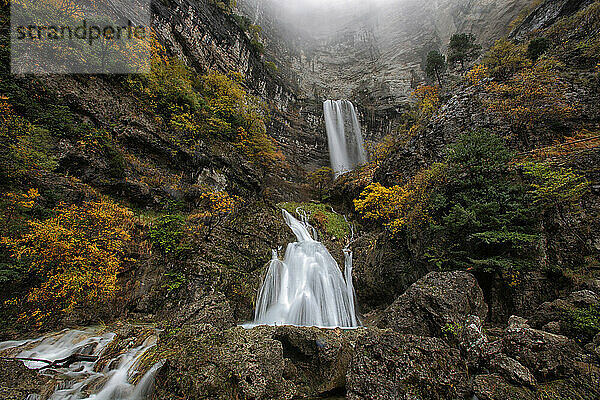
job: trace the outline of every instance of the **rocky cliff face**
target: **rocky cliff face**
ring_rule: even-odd
[[[373,2],[329,2],[325,5],[294,7],[294,2],[284,7],[276,1],[242,0],[239,9],[263,27],[268,56],[279,66],[284,76],[298,88],[298,96],[308,98],[344,98],[353,100],[364,106],[371,105],[382,108],[406,100],[415,84],[423,78],[421,64],[428,51],[434,49],[444,50],[452,34],[456,32],[474,33],[484,47],[508,32],[508,25],[529,1],[525,0],[440,0],[425,2],[411,0],[399,1],[392,0]]]

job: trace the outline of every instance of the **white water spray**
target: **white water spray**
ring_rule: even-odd
[[[128,349],[123,353],[109,360],[102,369],[96,367],[98,361],[92,362],[78,361],[65,368],[44,368],[40,373],[51,376],[60,376],[59,383],[54,393],[50,396],[49,400],[73,400],[77,399],[100,400],[143,400],[148,398],[152,391],[155,375],[161,366],[162,362],[157,363],[140,378],[139,363],[146,351],[155,345],[157,339],[156,335],[152,335],[139,345]],[[5,354],[20,358],[31,358],[52,361],[63,359],[74,354],[82,354],[98,356],[99,361],[103,354],[116,337],[114,333],[97,334],[93,328],[88,330],[66,330],[59,333],[32,340],[6,342],[0,343],[0,350]],[[34,361],[23,361],[28,368],[37,369],[43,367],[46,363]],[[27,399],[32,400],[40,397],[32,393]],[[137,384],[132,383],[137,380]]]
[[[346,248],[345,253],[345,280],[337,263],[323,244],[315,240],[310,232],[314,230],[307,222],[298,220],[283,209],[284,219],[299,241],[288,244],[283,262],[278,257],[277,251],[273,251],[273,256],[258,295],[253,323],[244,325],[249,328],[258,325],[281,325],[314,326],[325,328],[350,328],[359,326],[355,311],[353,286],[351,274],[352,264],[352,253]]]
[[[350,101],[344,100],[326,100],[323,104],[325,122],[327,133],[331,165],[336,177],[346,172],[350,171],[360,164],[367,162],[367,158],[366,154],[360,125],[354,105]]]

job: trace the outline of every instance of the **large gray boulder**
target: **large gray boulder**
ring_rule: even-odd
[[[551,302],[546,302],[540,305],[529,321],[532,327],[553,333],[564,335],[583,342],[583,343],[590,342],[593,338],[593,334],[586,334],[574,328],[569,316],[573,313],[584,310],[588,310],[593,307],[597,307],[600,303],[600,296],[591,290],[582,290],[571,293],[566,297],[555,300]]]
[[[442,339],[399,334],[395,332],[369,330],[367,334],[360,336],[356,344],[354,355],[347,374],[347,399],[354,400],[424,399],[455,399],[464,398],[468,390],[468,377],[466,364],[458,350],[450,347]]]
[[[377,317],[376,323],[379,328],[390,328],[398,332],[422,336],[430,336],[437,337],[441,336],[445,330],[463,327],[467,317],[471,315],[479,317],[483,322],[486,318],[488,309],[484,299],[482,291],[473,275],[463,271],[454,271],[452,272],[431,272],[411,286],[396,301]]]
[[[332,391],[343,389],[349,364],[352,357],[352,345],[361,331],[324,330],[315,328],[286,326],[278,327],[263,326],[248,330],[240,327],[224,330],[206,324],[194,326],[187,325],[180,329],[176,328],[169,330],[161,337],[155,353],[156,359],[167,359],[165,365],[156,378],[156,399],[164,400],[185,398],[194,399],[248,399],[265,400],[270,399],[313,398]]]
[[[582,352],[579,346],[572,340],[564,336],[530,328],[526,325],[519,325],[513,324],[507,328],[502,341],[504,353],[529,369],[539,381],[545,382],[574,375],[577,371],[576,362]]]

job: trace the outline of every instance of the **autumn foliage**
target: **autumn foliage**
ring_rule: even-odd
[[[390,232],[392,236],[396,236],[404,227],[416,227],[428,220],[428,201],[434,187],[444,181],[445,164],[438,163],[420,171],[406,185],[396,185],[388,188],[378,183],[373,183],[366,187],[359,198],[354,200],[355,209],[363,219],[382,223]]]
[[[237,196],[228,193],[224,191],[210,191],[200,195],[197,201],[199,208],[187,218],[192,226],[203,228],[206,240],[210,239],[213,230],[224,222],[226,218],[235,212],[238,207],[243,203],[242,199]]]
[[[487,89],[494,96],[487,105],[490,110],[498,113],[511,122],[514,128],[519,132],[532,128],[534,124],[568,117],[574,113],[576,109],[565,96],[566,84],[558,77],[556,61],[548,59],[541,59],[536,64],[513,75],[506,83],[492,82]]]
[[[94,308],[111,302],[119,291],[117,274],[122,271],[127,260],[127,255],[132,233],[132,212],[106,200],[102,200],[69,206],[61,206],[54,210],[56,215],[46,220],[32,220],[28,222],[28,230],[20,237],[3,237],[0,242],[8,247],[14,258],[28,260],[30,272],[39,280],[39,284],[32,288],[26,296],[24,302],[25,312],[20,316],[21,320],[40,326],[44,323],[57,318],[80,307]]]

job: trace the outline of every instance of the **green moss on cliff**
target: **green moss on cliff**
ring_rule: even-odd
[[[326,233],[327,235],[341,239],[349,235],[351,231],[348,223],[343,216],[334,212],[329,205],[318,203],[311,203],[307,202],[303,203],[297,202],[284,202],[277,205],[297,217],[296,209],[303,209],[309,216],[309,222],[320,231]]]

